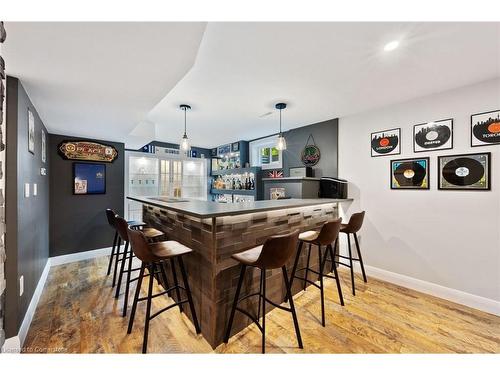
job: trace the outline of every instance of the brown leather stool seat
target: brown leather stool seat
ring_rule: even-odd
[[[115,266],[121,262],[118,280],[115,294],[115,298],[118,298],[120,293],[123,274],[126,273],[126,280],[123,310],[122,315],[126,316],[129,292],[129,286],[132,281],[131,278],[131,272],[139,270],[131,268],[134,255],[129,246],[128,228],[130,227],[127,221],[116,214],[114,221],[117,231],[119,235],[119,239],[125,243],[125,247],[121,258],[118,258],[120,254],[119,247],[116,254],[117,258]],[[139,230],[142,232],[147,241],[151,242],[156,240],[163,236],[164,233],[154,228],[143,228]],[[128,259],[128,266],[125,270],[125,264]]]
[[[130,334],[132,330],[138,301],[147,301],[142,353],[147,353],[147,346],[150,320],[173,307],[178,306],[182,313],[182,304],[188,303],[197,335],[201,332],[196,313],[189,284],[182,257],[192,252],[191,249],[175,241],[166,241],[149,244],[143,232],[128,228],[127,231],[133,253],[141,260],[140,273],[138,277],[127,333]],[[171,304],[152,314],[151,313],[151,305],[152,299],[169,293],[173,290],[176,290],[177,302]],[[153,295],[153,280],[156,274],[163,280],[165,291]],[[170,260],[174,280],[174,284],[171,288],[168,284],[165,266],[166,260]],[[140,298],[140,294],[142,281],[145,276],[149,276],[148,293],[146,297]],[[180,269],[184,287],[177,282],[174,260],[176,260]],[[187,298],[181,301],[180,290],[184,290]],[[149,274],[145,275],[145,269],[149,269]]]
[[[341,224],[341,218],[325,223],[319,231],[307,231],[299,234],[299,245],[293,267],[291,278],[292,285],[295,278],[299,279],[303,281],[303,289],[306,289],[307,284],[314,286],[320,290],[321,310],[321,321],[323,326],[325,326],[324,291],[323,277],[328,277],[336,280],[337,289],[342,307],[344,302],[339,279],[336,268],[333,269],[334,276],[324,274],[324,266],[328,253],[331,253],[333,258],[332,244],[335,240],[335,249]],[[298,263],[304,242],[309,245],[306,267],[297,269]],[[318,269],[317,271],[310,268],[310,261],[312,246],[318,246]],[[318,275],[319,286],[313,281],[308,279],[309,272]],[[305,270],[305,276],[301,277],[296,276],[296,272]],[[325,247],[325,252],[323,257],[322,251],[322,247]]]
[[[350,219],[348,223],[341,225],[340,230],[341,233],[345,233],[347,235],[348,245],[348,256],[344,256],[336,253],[336,258],[332,256],[332,259],[328,260],[332,262],[332,268],[335,268],[335,264],[343,265],[350,268],[351,279],[352,289],[352,294],[355,295],[355,285],[354,272],[353,261],[359,261],[361,268],[363,280],[366,284],[367,280],[361,253],[358,240],[357,233],[361,228],[364,220],[365,211],[360,212],[352,214]],[[358,258],[353,258],[352,253],[350,235],[353,235],[355,242]],[[344,263],[337,259],[339,258],[349,260],[349,264]]]
[[[265,353],[265,309],[266,302],[271,304],[275,307],[291,313],[299,348],[303,348],[299,327],[285,264],[292,255],[297,243],[298,237],[298,231],[288,234],[269,237],[264,244],[236,254],[232,255],[232,258],[239,262],[241,266],[240,275],[224,339],[224,343],[228,342],[235,314],[238,311],[249,317],[257,326],[262,334],[262,353]],[[277,304],[266,297],[266,279],[265,274],[267,269],[276,269],[281,267],[286,291],[286,297],[290,304],[289,308]],[[258,293],[251,293],[241,298],[240,297],[241,290],[247,266],[260,268],[260,285]],[[246,299],[257,295],[259,296],[258,315],[257,317],[252,316],[249,312],[238,307],[238,303]],[[260,324],[260,318],[261,304],[262,306],[262,324]]]

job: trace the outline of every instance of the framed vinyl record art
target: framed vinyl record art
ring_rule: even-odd
[[[413,189],[424,190],[429,189],[429,157],[423,158],[391,160],[391,189]]]
[[[485,112],[471,115],[471,147],[500,144],[500,109],[495,111]]]
[[[438,156],[438,189],[445,190],[483,190],[487,191],[491,189],[491,153],[486,153],[466,154],[442,156]]]
[[[413,141],[414,152],[422,152],[440,150],[449,149],[453,149],[453,119],[446,119],[443,120],[420,124],[414,126],[414,143]]]
[[[371,156],[373,157],[391,155],[395,155],[400,154],[400,136],[401,132],[400,128],[394,128],[396,129],[391,129],[373,133],[371,135]]]

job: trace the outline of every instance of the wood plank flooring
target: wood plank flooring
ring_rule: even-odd
[[[266,352],[271,353],[500,353],[500,317],[496,316],[369,277],[369,282],[365,285],[360,277],[356,277],[357,293],[355,297],[350,293],[350,280],[348,272],[340,270],[345,302],[344,308],[338,302],[334,280],[326,279],[326,327],[321,327],[320,316],[319,290],[313,287],[295,296],[297,312],[304,345],[303,351],[297,348],[292,321],[289,313],[276,309],[266,315],[267,335]],[[94,259],[52,267],[46,285],[24,345],[24,353],[141,353],[145,304],[139,305],[132,334],[126,335],[128,318],[121,318],[123,292],[118,300],[114,299],[111,278],[105,276],[108,257]],[[213,350],[201,335],[196,335],[192,323],[176,307],[151,320],[148,353],[260,353],[260,332],[254,324],[231,338],[229,344],[223,344]],[[171,302],[167,296],[153,299],[153,311]]]

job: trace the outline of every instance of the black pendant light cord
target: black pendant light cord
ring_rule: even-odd
[[[282,109],[279,110],[280,118],[280,131],[279,133],[281,137],[282,131]]]
[[[184,138],[187,134],[186,133],[187,128],[186,130],[186,116],[187,108],[183,108],[184,112],[185,122],[184,120],[185,125]]]

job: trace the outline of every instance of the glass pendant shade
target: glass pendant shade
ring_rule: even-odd
[[[283,135],[280,133],[277,140],[276,148],[281,151],[286,150],[287,146],[286,141]]]
[[[191,147],[190,148],[189,140],[186,134],[185,133],[181,141],[180,146],[180,150],[184,152],[188,152],[189,151]]]

